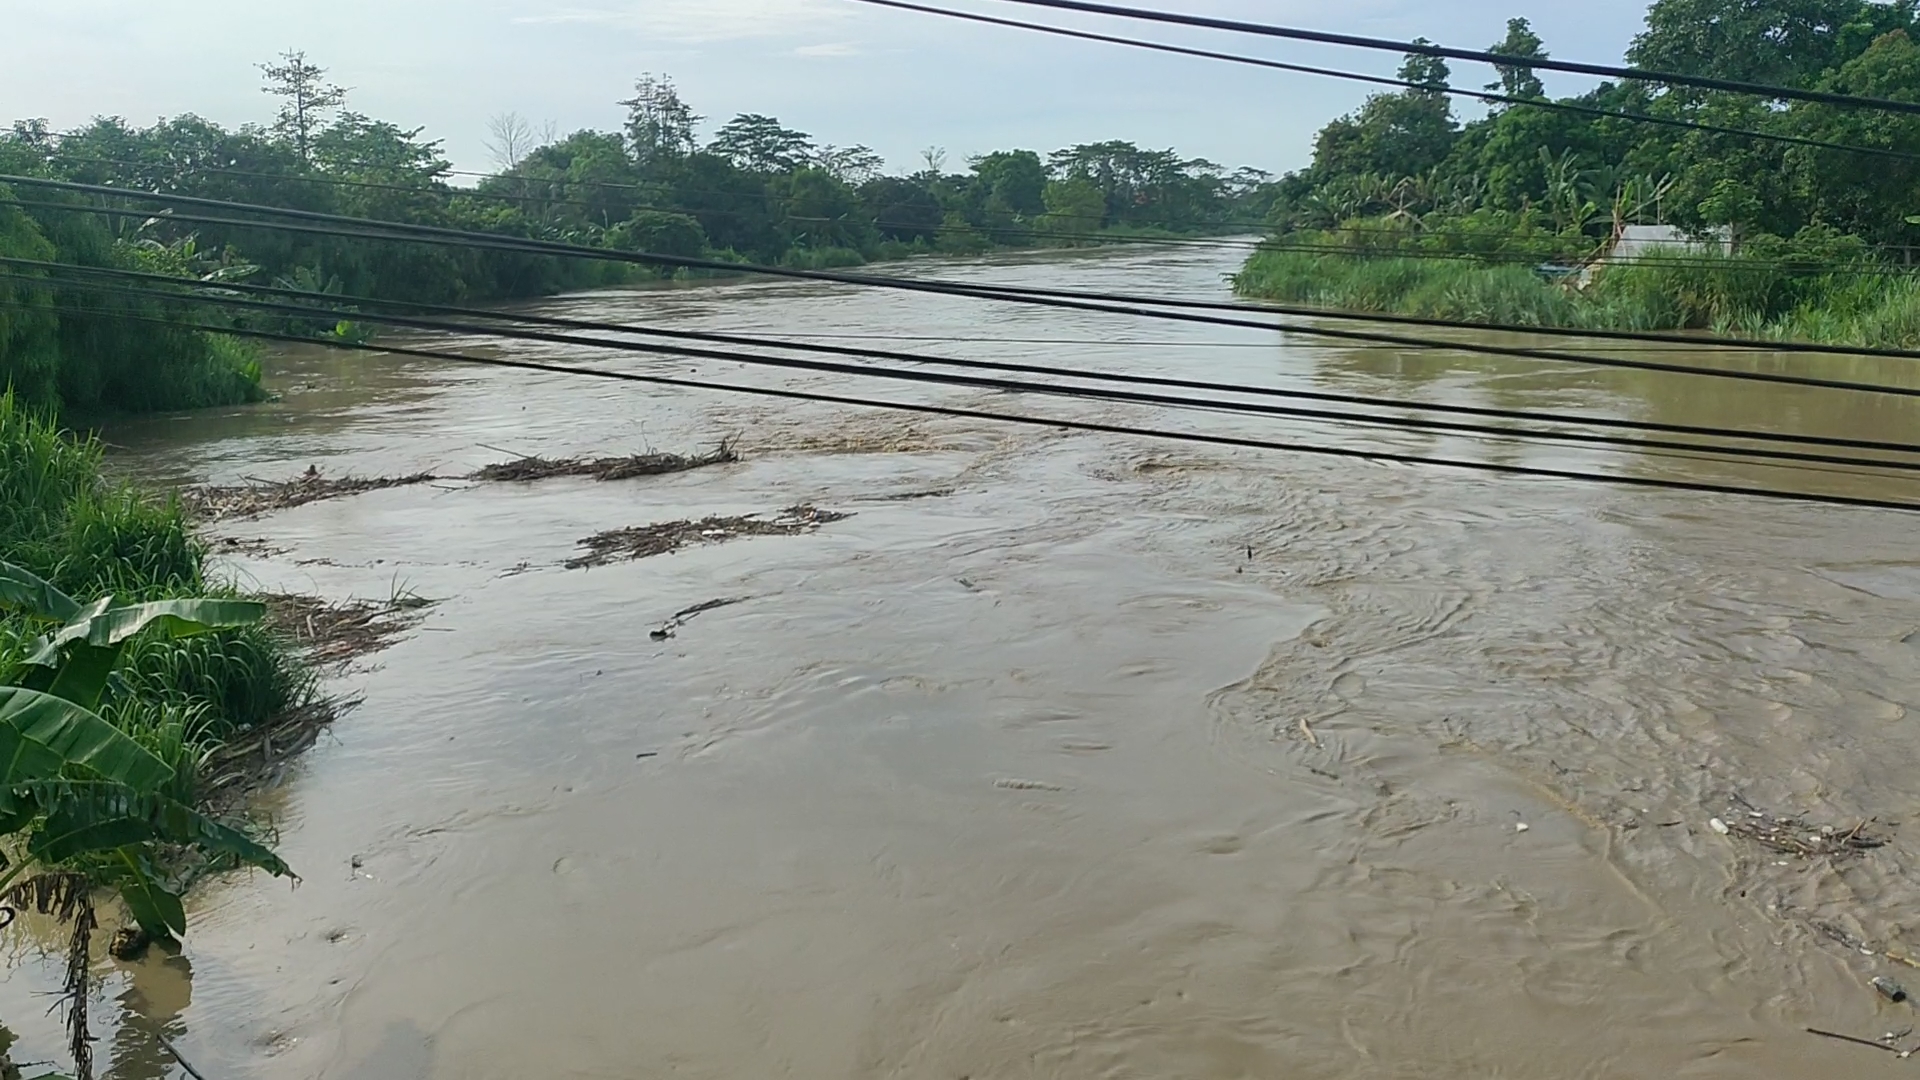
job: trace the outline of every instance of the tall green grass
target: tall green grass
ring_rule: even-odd
[[[1833,242],[1834,251],[1808,251],[1818,238],[1752,244],[1740,256],[1653,255],[1630,264],[1600,268],[1585,288],[1545,278],[1527,266],[1473,260],[1267,249],[1254,253],[1234,280],[1236,291],[1245,296],[1338,309],[1526,326],[1664,331],[1699,330],[1766,340],[1791,340],[1876,347],[1920,348],[1920,279],[1886,272],[1856,256],[1848,243]]]
[[[205,547],[195,538],[178,504],[158,501],[102,479],[100,443],[62,431],[53,421],[8,393],[0,395],[0,557],[48,578],[69,594],[90,599],[109,593],[126,601],[235,594],[231,586],[207,580]],[[109,715],[141,739],[150,736],[187,761],[212,746],[310,701],[316,689],[311,674],[293,659],[285,643],[263,628],[250,627],[181,641],[152,637],[139,640],[128,650],[126,675],[134,693]],[[15,659],[36,630],[17,617],[0,616],[0,661]]]
[[[1339,309],[1536,326],[1576,326],[1579,303],[1571,294],[1521,266],[1484,264],[1468,260],[1314,253],[1270,250],[1256,252],[1234,282],[1242,295]]]

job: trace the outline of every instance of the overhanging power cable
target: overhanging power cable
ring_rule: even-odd
[[[365,321],[417,330],[738,363],[811,372],[1153,406],[1246,414],[1276,418],[1482,436],[1578,443],[1640,450],[1651,449],[1712,454],[1721,457],[1765,463],[1825,464],[1857,468],[1920,472],[1920,461],[1894,461],[1785,450],[1718,446],[1590,433],[1508,427],[1404,416],[1388,416],[1229,400],[1217,397],[1206,400],[1164,394],[973,375],[956,375],[925,370],[926,366],[983,367],[986,363],[920,359],[918,369],[863,365],[629,341],[384,314],[361,314]],[[306,305],[202,295],[190,300],[217,306],[299,317],[328,317],[339,313]],[[103,290],[111,294],[166,301],[184,299],[180,294],[112,285],[84,284],[82,288]],[[1101,377],[1066,373],[1066,377],[1091,382]],[[788,348],[776,342],[760,344],[762,348]]]
[[[282,287],[190,281],[153,273],[0,257],[0,265],[15,269],[0,276],[50,287],[65,283],[62,277],[47,278],[44,274],[140,282],[196,292],[131,289],[120,290],[146,299],[182,300],[209,293],[233,292],[293,300],[307,306],[301,316],[353,319],[367,306],[434,316],[495,321],[588,332],[625,334],[746,347],[779,349],[917,365],[928,365],[1246,396],[1287,398],[1378,409],[1401,409],[1533,423],[1575,425],[1712,438],[1920,455],[1920,444],[1641,421],[1610,417],[1423,402],[1309,390],[1080,369],[1050,365],[949,357],[875,348],[826,345],[808,341],[650,326],[336,294],[322,294]]]
[[[185,328],[258,339],[321,345],[350,350],[401,355],[628,382],[734,393],[1106,434],[1146,437],[1233,448],[1268,450],[1394,464],[1450,468],[1515,476],[1733,496],[1877,510],[1920,511],[1920,503],[1822,493],[1807,493],[1624,474],[1608,474],[1505,463],[1440,458],[1395,452],[1143,427],[1065,418],[1032,416],[981,409],[875,399],[784,388],[759,387],[501,358],[476,357],[458,353],[340,341],[323,341],[264,331],[240,330],[215,326],[190,326]],[[167,320],[134,317],[140,321],[163,322]],[[17,307],[17,302],[0,301],[4,306]]]
[[[1839,143],[1650,114],[1625,112],[1574,103],[1429,84],[1124,37],[895,0],[858,0],[871,5],[1108,44],[1382,86],[1431,92],[1484,102],[1605,119],[1626,121],[1847,153],[1913,161],[1920,160],[1920,154],[1887,148]]]
[[[433,226],[402,224],[313,212],[145,192],[133,192],[40,179],[0,176],[0,183],[15,181],[164,203],[210,204],[236,210],[296,218],[296,222],[259,222],[175,212],[176,220],[393,242],[408,241],[431,244],[733,272],[892,289],[1064,309],[1210,325],[1242,327],[1346,342],[1424,349],[1438,349],[1551,362],[1861,392],[1920,397],[1920,388],[1914,388],[1764,372],[1705,368],[1663,362],[1574,354],[1542,349],[1445,340],[1248,319],[1148,307],[1150,299],[1115,303],[1065,298],[1100,295],[1008,286],[978,285],[940,280],[845,274],[749,264],[731,264],[719,260],[618,251],[476,233]],[[34,203],[16,199],[13,203],[67,212],[146,217],[146,212],[60,203]],[[300,224],[302,220],[346,223],[354,228]],[[1481,324],[1460,322],[1456,328],[1485,330]],[[1530,327],[1529,333],[1551,332]]]
[[[811,270],[644,252],[629,252],[550,241],[246,203],[35,178],[0,175],[0,184],[12,183],[143,201],[209,207],[339,225],[330,229],[168,211],[164,214],[86,205],[14,199],[13,204],[29,208],[132,218],[156,217],[237,228],[271,229],[390,242],[407,239],[436,244],[654,266],[972,296],[985,299],[1086,300],[1180,310],[1236,312],[1549,336],[1647,342],[1779,352],[1920,359],[1920,351],[1652,332],[1472,322],[1420,316],[1344,311],[1311,306],[1179,299],[1023,286]],[[1321,336],[1340,336],[1332,330],[1243,320],[1183,320],[1173,315],[1126,311],[1121,313]],[[1507,353],[1504,347],[1454,341],[1444,346],[1474,352]],[[1405,339],[1379,340],[1377,335],[1366,338],[1385,344],[1411,344]],[[1534,358],[1563,359],[1556,354],[1535,354]]]
[[[1525,56],[1444,46],[1422,41],[1403,41],[1161,11],[1080,0],[1000,0],[1005,3],[1209,29],[1274,38],[1484,63],[1491,65],[1546,70],[1749,95],[1770,100],[1792,100],[1920,116],[1920,103],[1694,75],[1685,73]],[[854,0],[872,4],[877,0]]]

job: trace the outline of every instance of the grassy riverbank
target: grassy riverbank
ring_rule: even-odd
[[[121,603],[236,594],[207,575],[207,549],[194,535],[178,503],[157,500],[102,478],[100,443],[68,434],[9,395],[0,396],[0,558],[48,579],[68,594],[86,600],[111,593]],[[203,802],[228,778],[203,775],[202,764],[219,756],[220,749],[296,710],[314,706],[315,677],[292,656],[282,639],[260,625],[177,640],[154,634],[132,642],[119,672],[127,682],[104,715],[165,761],[180,783],[173,796],[183,802]],[[12,670],[23,657],[27,644],[44,629],[19,614],[0,614],[0,670]]]
[[[1739,257],[1700,254],[1649,257],[1636,263],[1602,269],[1588,286],[1579,289],[1543,277],[1527,262],[1268,249],[1254,253],[1233,283],[1243,297],[1350,310],[1530,326],[1658,331],[1696,330],[1769,340],[1793,340],[1873,347],[1920,348],[1920,280],[1893,267],[1860,259],[1812,259],[1782,244],[1755,244]]]

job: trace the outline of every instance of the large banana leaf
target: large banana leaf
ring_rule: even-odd
[[[0,560],[0,606],[22,609],[38,617],[64,624],[73,620],[81,612],[81,605],[51,584],[28,571],[12,564]]]
[[[97,706],[106,689],[125,642],[145,630],[157,627],[176,639],[256,622],[265,615],[265,605],[253,601],[180,599],[110,608],[111,598],[105,598],[82,610],[79,615],[56,631],[41,638],[27,663],[42,670],[30,672],[22,683],[90,708]]]
[[[52,673],[61,666],[62,652],[56,641],[58,634],[70,628],[87,626],[94,619],[106,613],[111,607],[113,599],[110,595],[100,598],[78,609],[72,619],[63,625],[61,629],[44,635],[37,640],[35,650],[25,660],[25,664],[46,669],[45,673],[32,673],[27,684],[35,689],[46,690],[53,677]]]
[[[156,790],[174,775],[171,767],[93,711],[65,699],[22,687],[0,686],[0,813],[13,808],[12,788],[24,783],[53,778],[68,764],[82,765],[102,777],[140,793]]]
[[[160,940],[176,938],[186,931],[186,915],[181,898],[163,886],[144,852],[134,848],[122,848],[117,851],[121,865],[121,872],[113,875],[113,883],[137,923],[151,936]]]
[[[292,871],[277,855],[237,830],[224,826],[182,803],[160,795],[112,788],[76,789],[58,800],[28,846],[29,855],[52,864],[86,853],[108,851],[148,841],[158,841],[195,846],[208,853],[225,854],[279,876],[292,876]]]
[[[122,645],[103,648],[81,644],[68,647],[64,661],[51,670],[53,676],[50,681],[37,676],[47,668],[30,668],[35,677],[24,681],[30,687],[90,709],[97,709],[109,685],[112,674],[119,661]]]
[[[120,644],[156,624],[176,639],[256,623],[266,614],[265,604],[253,601],[198,599],[177,599],[116,607],[92,606],[40,641],[40,650],[32,662],[47,662],[41,658],[50,650],[56,652],[71,643],[83,641],[92,647],[106,648]]]

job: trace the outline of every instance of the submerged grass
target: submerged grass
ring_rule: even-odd
[[[1660,331],[1699,330],[1758,339],[1894,348],[1920,347],[1920,279],[1895,273],[1864,273],[1856,260],[1798,261],[1767,250],[1736,257],[1690,253],[1684,256],[1650,256],[1632,264],[1601,268],[1589,286],[1580,289],[1542,276],[1529,267],[1465,260],[1268,250],[1254,253],[1233,282],[1243,296],[1339,309],[1525,326]]]

